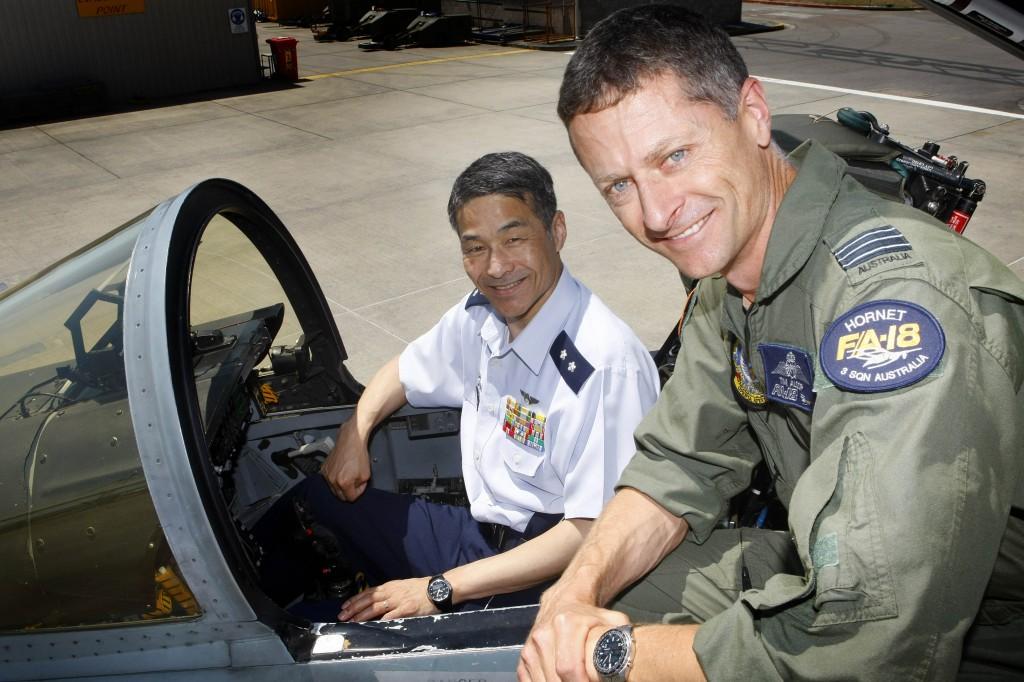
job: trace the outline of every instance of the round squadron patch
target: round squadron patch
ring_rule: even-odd
[[[880,300],[859,305],[839,317],[827,330],[821,344],[819,360],[826,376],[838,387],[855,392],[881,392],[905,387],[922,379],[934,370],[940,361],[945,349],[944,332],[935,317],[923,307],[906,301]]]
[[[753,407],[763,407],[768,401],[763,387],[754,377],[743,349],[738,340],[734,340],[732,346],[732,361],[734,373],[733,380],[733,385],[739,396]]]

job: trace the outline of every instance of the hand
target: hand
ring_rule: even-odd
[[[601,608],[572,597],[559,595],[557,583],[542,599],[537,618],[522,651],[517,671],[519,682],[536,682],[560,680],[597,680],[597,675],[592,663],[593,651],[597,640],[607,629],[629,623],[629,619],[625,614]]]
[[[367,441],[359,435],[354,416],[342,425],[334,448],[322,466],[321,471],[333,493],[342,500],[351,502],[356,500],[366,489],[371,473]]]
[[[369,588],[359,593],[345,602],[338,616],[339,621],[391,620],[397,618],[436,614],[440,612],[429,599],[427,595],[427,585],[430,578],[416,578],[391,581],[378,586]]]

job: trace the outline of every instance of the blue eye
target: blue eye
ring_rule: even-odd
[[[685,155],[685,150],[677,150],[668,156],[668,160],[674,163],[678,163],[684,159]]]
[[[610,185],[610,192],[615,193],[619,193],[623,192],[627,189],[628,185],[628,181],[624,180],[620,180]]]

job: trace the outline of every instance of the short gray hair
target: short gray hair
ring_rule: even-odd
[[[547,231],[551,230],[557,206],[551,174],[533,158],[518,152],[498,152],[482,156],[467,167],[454,182],[447,207],[449,222],[458,233],[458,214],[472,199],[495,194],[517,198],[530,206]]]

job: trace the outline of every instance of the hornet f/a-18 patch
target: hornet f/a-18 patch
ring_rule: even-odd
[[[923,307],[906,301],[881,300],[861,304],[841,316],[829,327],[822,341],[819,357],[823,372],[838,387],[857,392],[881,392],[905,387],[922,379],[936,368],[945,350],[944,332],[935,317]]]

